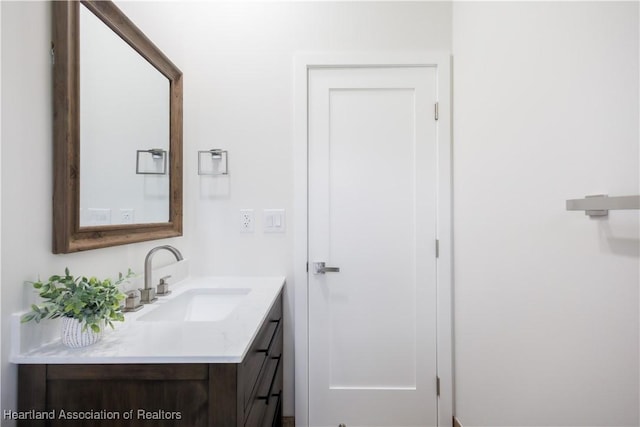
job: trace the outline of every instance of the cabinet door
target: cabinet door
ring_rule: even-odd
[[[124,364],[102,365],[85,364],[81,365],[20,365],[19,377],[20,410],[55,411],[56,418],[45,423],[31,422],[25,425],[69,426],[114,427],[118,418],[124,424],[124,416],[131,414],[131,420],[126,421],[127,426],[148,426],[152,424],[165,427],[180,427],[186,425],[197,427],[208,425],[209,411],[209,370],[207,364]],[[88,411],[104,411],[111,414],[109,418],[85,420],[66,419],[62,416],[70,417]],[[32,400],[23,398],[30,390],[37,390]]]

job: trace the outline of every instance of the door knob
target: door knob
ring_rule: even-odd
[[[325,262],[314,262],[313,265],[313,270],[314,274],[324,274],[327,272],[340,272],[340,268],[338,267],[327,267],[325,266]]]

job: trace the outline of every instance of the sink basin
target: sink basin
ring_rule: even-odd
[[[206,322],[220,321],[226,318],[246,296],[251,292],[251,288],[201,288],[199,289],[191,289],[164,302],[155,303],[157,306],[150,312],[139,317],[137,321],[148,321],[191,322],[195,321]]]

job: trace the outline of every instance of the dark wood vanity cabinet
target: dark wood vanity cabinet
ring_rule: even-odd
[[[33,411],[29,420],[18,420],[18,426],[96,426],[247,427],[266,427],[281,426],[283,354],[282,298],[280,294],[241,363],[135,364],[27,364],[19,365],[18,412]],[[37,415],[54,419],[34,419]]]

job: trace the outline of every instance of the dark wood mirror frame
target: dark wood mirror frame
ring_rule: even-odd
[[[54,106],[53,195],[53,253],[67,253],[157,239],[182,236],[182,73],[111,1],[52,1],[53,19],[54,90],[53,95]],[[79,36],[79,14],[80,2],[86,7],[169,80],[170,84],[170,141],[169,146],[170,174],[169,221],[162,223],[133,224],[80,227],[80,173]]]

